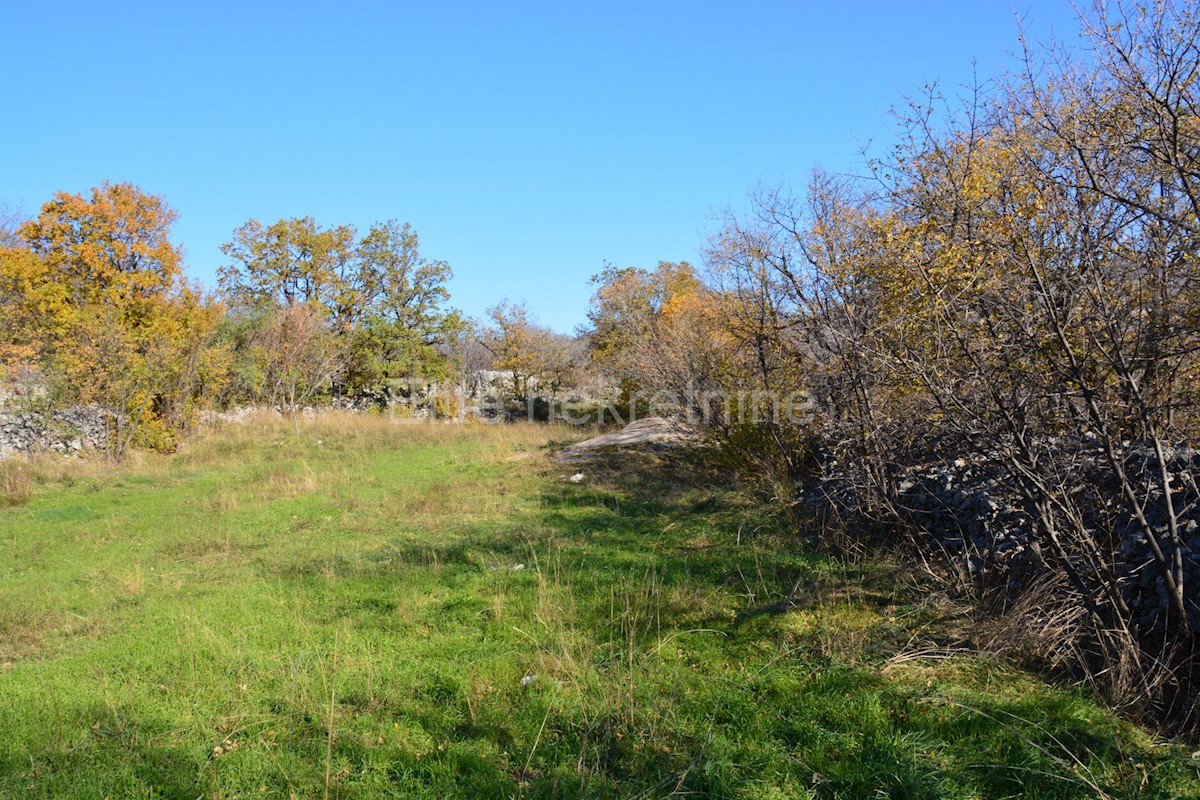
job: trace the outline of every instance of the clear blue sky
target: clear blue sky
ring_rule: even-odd
[[[82,193],[103,180],[130,181],[165,198],[181,214],[173,238],[186,248],[188,273],[212,288],[222,243],[246,220],[311,215],[324,224],[408,220],[421,235],[423,255],[453,264],[452,303],[474,316],[503,297],[526,301],[541,322],[566,332],[585,320],[590,278],[607,260],[621,266],[653,266],[658,260],[694,261],[719,209],[739,203],[759,183],[802,183],[814,165],[838,172],[857,170],[862,146],[887,142],[895,127],[886,110],[933,78],[948,88],[970,82],[972,59],[985,79],[1011,63],[1020,11],[1031,38],[1075,38],[1074,15],[1067,0],[939,2],[558,2],[249,3],[9,3],[1,52],[5,121],[0,128],[0,199],[30,215],[58,189]]]

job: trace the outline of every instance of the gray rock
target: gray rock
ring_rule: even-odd
[[[108,448],[115,418],[113,413],[95,406],[79,406],[46,413],[0,413],[0,458],[19,453],[44,451],[73,454],[92,449],[101,450]]]

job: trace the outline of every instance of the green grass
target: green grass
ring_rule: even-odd
[[[721,475],[677,459],[625,456],[582,468],[587,478],[577,485],[544,457],[551,443],[579,433],[554,427],[397,425],[381,419],[333,417],[299,425],[269,423],[215,432],[169,458],[149,457],[124,466],[44,460],[25,466],[33,483],[28,499],[0,510],[0,796],[18,798],[564,797],[921,798],[1200,797],[1200,762],[1181,748],[1161,745],[1069,688],[1056,688],[986,657],[952,653],[957,610],[888,563],[846,563],[805,551],[800,537]]]

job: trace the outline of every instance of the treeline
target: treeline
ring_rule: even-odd
[[[0,361],[10,382],[27,374],[47,404],[95,404],[114,412],[116,453],[132,445],[170,450],[202,410],[260,403],[292,410],[344,398],[387,405],[438,382],[452,382],[481,368],[512,372],[509,390],[519,401],[532,391],[553,392],[577,382],[587,355],[575,337],[557,334],[533,322],[524,305],[500,301],[483,321],[472,320],[449,306],[450,265],[421,256],[417,233],[409,225],[387,220],[361,232],[350,226],[323,227],[310,217],[281,220],[268,226],[253,219],[232,233],[214,296],[185,280],[181,249],[169,239],[176,213],[164,200],[130,184],[102,184],[86,196],[60,192],[30,221],[10,217],[0,230]]]
[[[909,514],[904,493],[923,469],[942,464],[992,476],[993,493],[1010,493],[1027,525],[1020,555],[991,596],[999,606],[1025,614],[1015,625],[1046,660],[1077,669],[1118,701],[1196,731],[1200,603],[1195,442],[1200,422],[1200,10],[1191,3],[1100,4],[1082,23],[1083,48],[1026,46],[1023,68],[1007,81],[947,99],[930,87],[898,114],[906,136],[861,179],[815,174],[801,200],[781,190],[758,193],[748,214],[730,215],[709,244],[704,275],[682,264],[605,273],[593,308],[597,353],[636,390],[671,394],[679,410],[704,420],[749,471],[771,480],[791,506],[806,488],[827,491],[820,508],[840,521],[818,531],[915,532],[930,518]],[[959,569],[970,541],[940,553],[918,534],[922,557]],[[786,413],[779,400],[799,395],[801,413]],[[973,555],[968,576],[980,587],[980,571]],[[984,566],[991,554],[985,541],[976,554]]]

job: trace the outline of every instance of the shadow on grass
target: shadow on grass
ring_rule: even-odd
[[[545,522],[561,532],[560,559],[571,566],[564,571],[598,640],[619,642],[603,669],[622,659],[644,658],[643,686],[631,690],[633,711],[623,714],[612,698],[602,719],[563,732],[564,751],[630,794],[757,797],[971,797],[982,796],[1083,797],[1108,792],[1133,796],[1172,796],[1144,770],[1127,771],[1117,725],[1110,716],[1071,691],[1050,689],[996,666],[985,656],[933,663],[908,676],[885,677],[880,670],[915,637],[904,616],[920,620],[925,591],[896,564],[840,561],[814,551],[811,538],[762,502],[754,502],[701,454],[654,450],[647,454],[612,454],[558,471],[581,471],[585,478],[577,485],[552,472],[543,499]],[[613,612],[614,587],[641,587],[624,598],[654,624],[630,624],[630,610]],[[678,660],[662,658],[663,642],[680,643]],[[558,796],[559,785],[527,796]],[[862,646],[847,649],[846,641],[856,637]]]
[[[69,741],[61,741],[43,749],[35,759],[21,758],[8,749],[0,749],[0,775],[6,779],[0,786],[0,796],[29,797],[154,797],[166,800],[193,800],[205,792],[200,765],[204,764],[204,755],[184,746],[169,744],[171,727],[165,720],[128,708],[110,708],[98,704],[74,709],[64,709],[68,718],[86,724],[85,735],[73,734]],[[3,795],[5,788],[19,791],[11,795]]]
[[[485,527],[466,528],[448,542],[394,541],[362,557],[298,563],[276,577],[325,582],[331,573],[365,582],[357,599],[336,613],[388,623],[392,610],[387,587],[415,570],[437,574],[441,583],[475,593],[479,581],[499,581],[533,608],[532,642],[553,678],[476,710],[463,675],[439,670],[413,687],[414,702],[389,711],[431,733],[442,747],[428,752],[386,747],[388,790],[436,787],[444,796],[579,797],[874,797],[919,798],[1017,796],[1053,798],[1096,796],[1101,793],[1171,796],[1148,772],[1127,771],[1118,729],[1109,716],[1072,693],[1025,683],[991,663],[963,657],[889,675],[883,668],[915,635],[900,618],[919,615],[924,592],[894,564],[842,561],[814,551],[811,538],[765,504],[754,500],[700,454],[658,449],[644,454],[609,454],[579,466],[547,468],[536,514]],[[474,594],[437,603],[425,623],[485,639],[500,635],[483,599]],[[380,753],[346,746],[337,752],[350,764],[375,763]]]
[[[403,526],[315,552],[290,550],[259,565],[259,574],[290,617],[257,652],[246,639],[232,649],[248,668],[231,669],[228,642],[218,642],[199,685],[247,680],[242,694],[213,690],[212,706],[173,710],[182,717],[227,714],[246,721],[211,735],[134,706],[60,708],[75,740],[43,749],[33,761],[0,747],[0,795],[39,797],[321,797],[396,797],[614,798],[679,796],[749,798],[911,798],[1177,796],[1188,794],[1159,773],[1154,750],[1133,744],[1109,715],[1072,692],[1052,689],[983,658],[889,660],[937,623],[920,586],[894,564],[844,561],[815,551],[808,533],[750,496],[701,452],[655,450],[608,455],[582,465],[513,467],[533,471],[532,496],[509,518],[459,524],[429,540]],[[210,758],[225,736],[239,741],[238,749]]]

